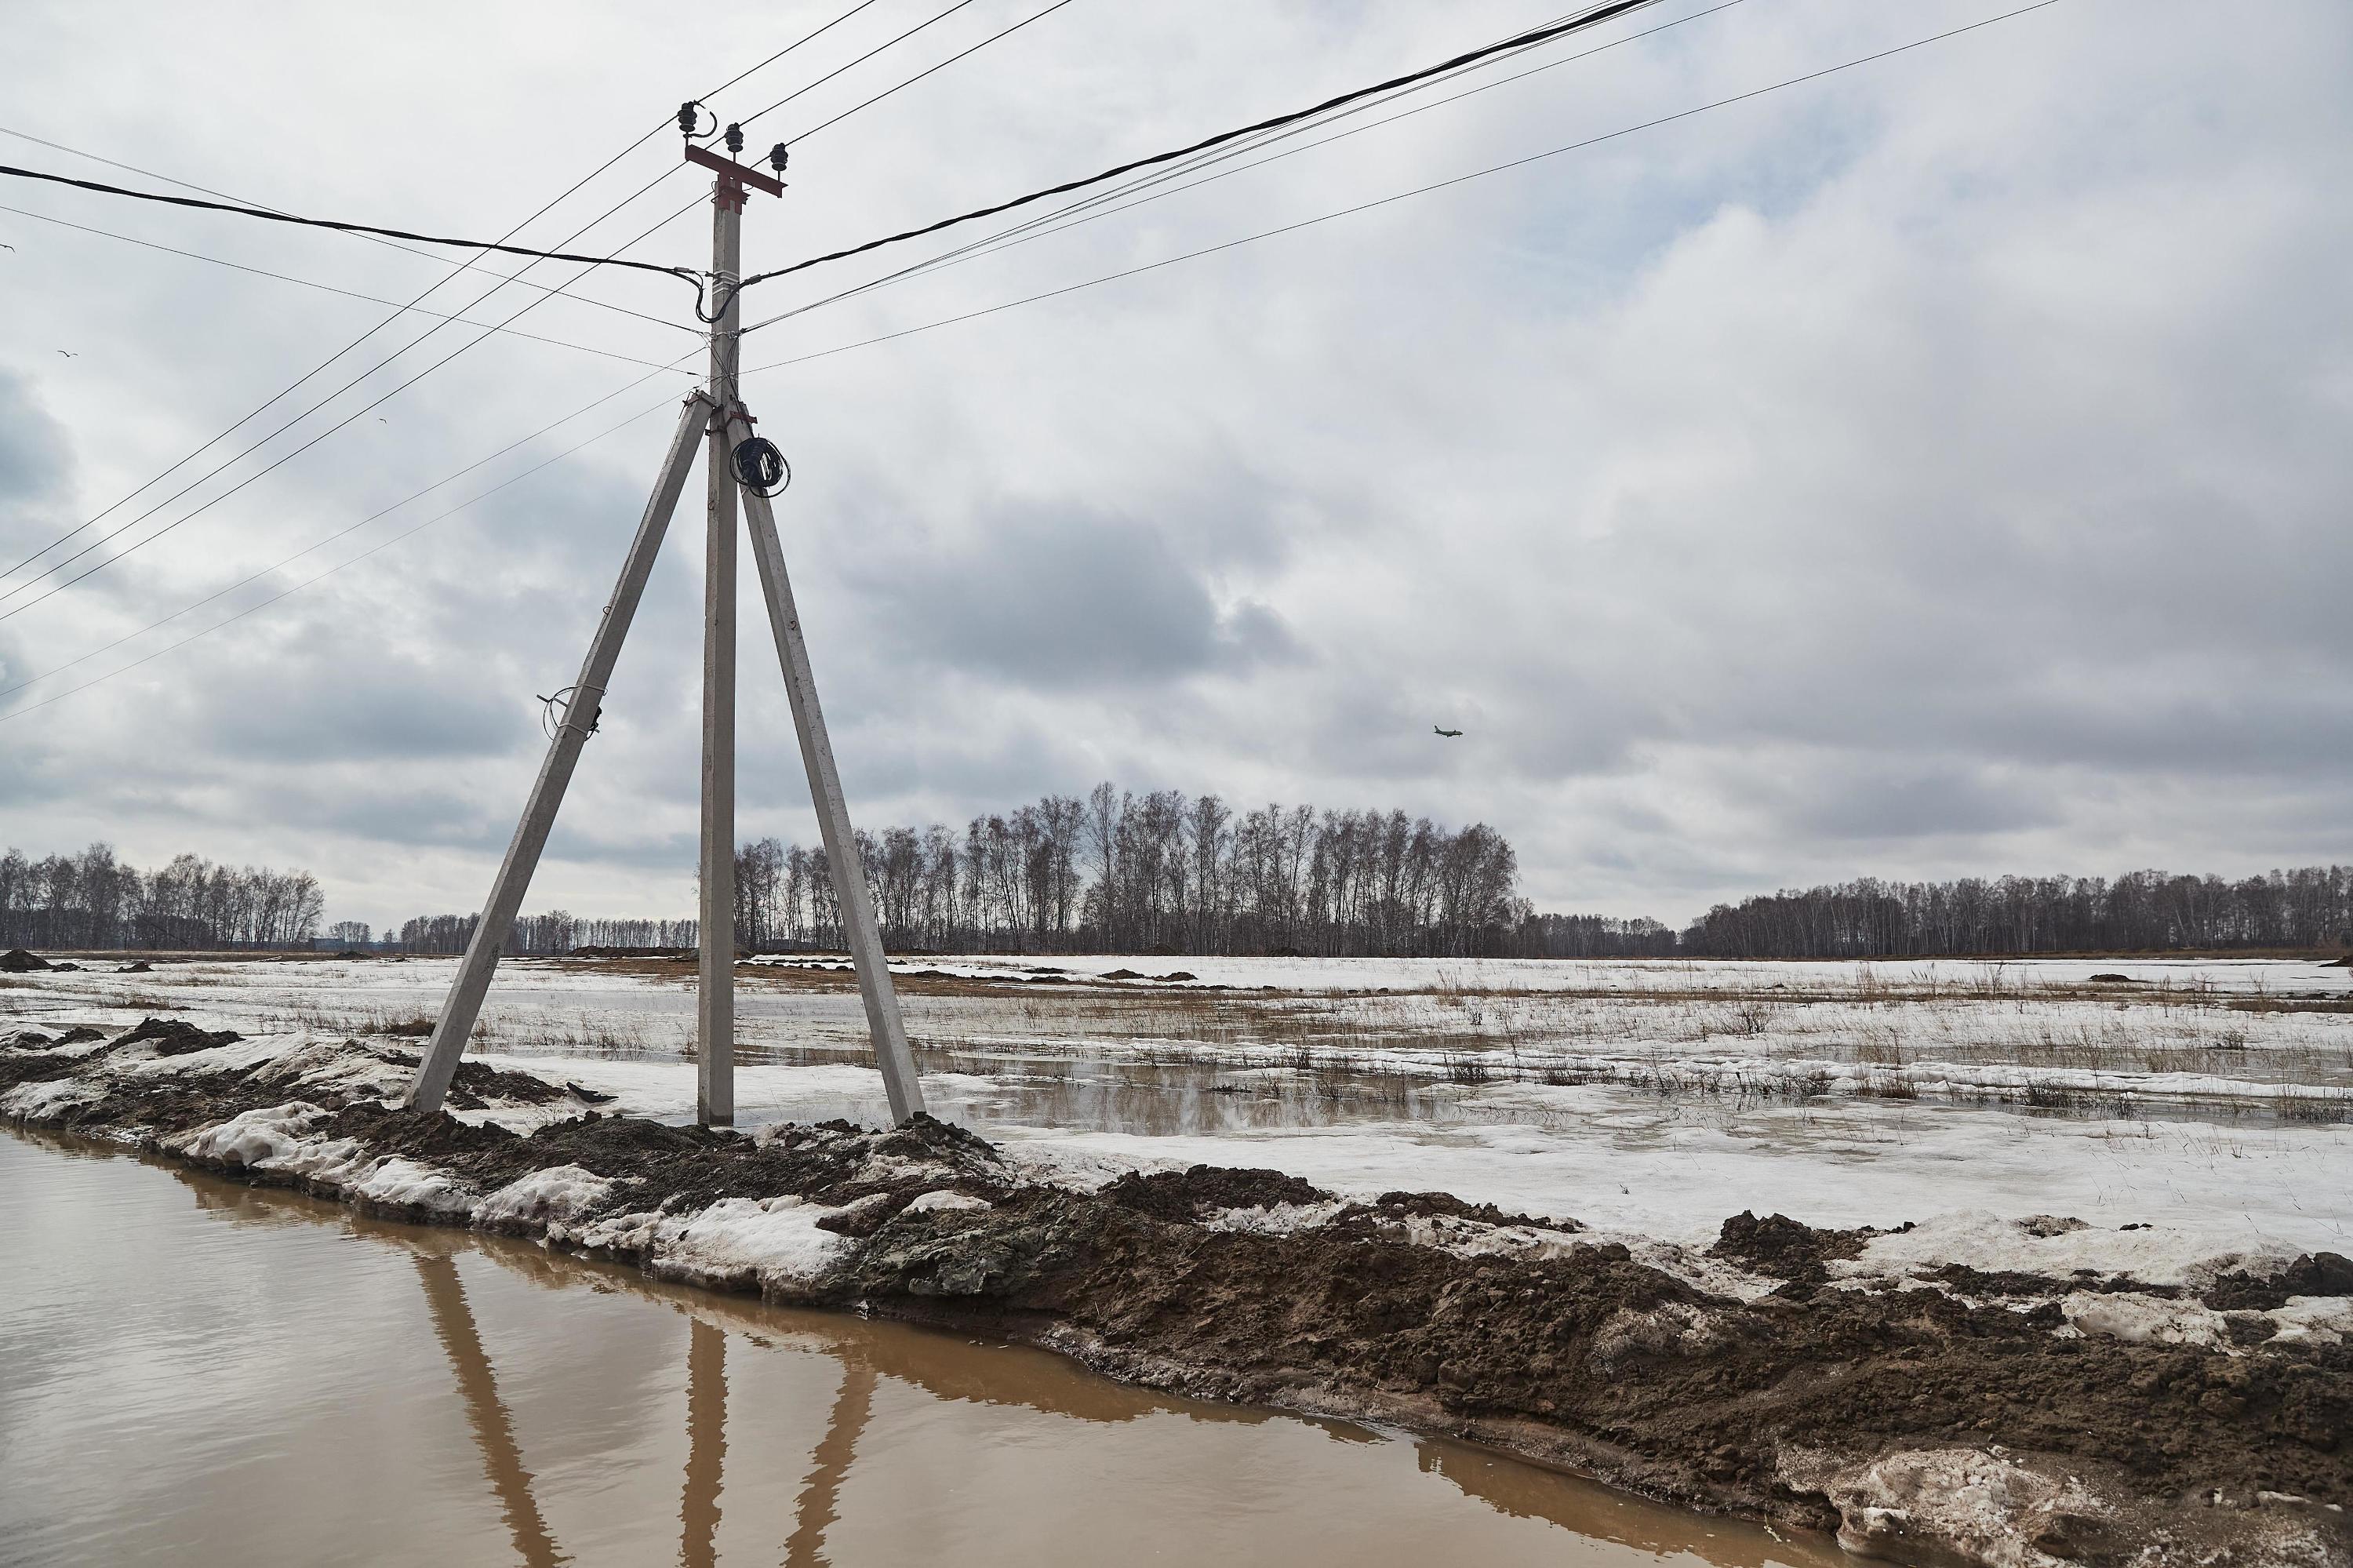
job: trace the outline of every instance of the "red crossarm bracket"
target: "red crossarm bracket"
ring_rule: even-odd
[[[689,144],[685,148],[686,161],[710,168],[743,185],[773,196],[781,196],[785,188],[783,182],[696,145]]]

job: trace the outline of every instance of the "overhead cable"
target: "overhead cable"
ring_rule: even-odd
[[[944,9],[860,55],[834,70],[814,79],[760,110],[742,118],[737,123],[747,125],[810,91],[919,32],[923,31],[972,3],[972,0],[956,0]]]
[[[42,181],[99,193],[172,206],[220,212],[269,221],[348,232],[549,260],[583,262],[594,266],[616,266],[680,278],[702,291],[702,274],[691,268],[518,246],[500,242],[433,236],[389,228],[301,216],[259,207],[145,191],[0,164],[0,175]]]
[[[161,538],[185,524],[355,421],[360,418],[493,335],[499,329],[543,304],[554,295],[543,295],[531,300],[512,313],[501,322],[486,328],[477,335],[350,414],[335,424],[311,437],[229,488],[153,533],[133,542],[113,556],[53,587],[47,592],[12,609],[0,611],[1,623],[50,599]],[[148,516],[187,493],[195,487],[308,416],[315,408],[282,424],[269,435],[225,461],[179,492],[78,552],[55,563],[39,576],[26,579],[0,597],[0,603],[13,597],[123,534]],[[657,230],[670,220],[666,217],[617,249],[624,249]],[[371,374],[380,366],[364,373],[330,396],[328,400]],[[575,282],[586,276],[593,269],[585,267],[568,281]],[[438,325],[420,336],[419,341],[440,329]]]
[[[0,211],[124,243],[347,298],[382,305],[439,321],[478,326],[487,324],[462,315],[428,310],[413,302],[405,303],[301,277],[205,254],[0,204]],[[642,366],[668,366],[651,361],[566,340],[508,327],[492,326],[492,330],[507,335]]]
[[[1920,48],[2057,5],[2061,0],[2037,0],[2032,4],[1955,28],[1695,107],[1461,175],[1187,252],[1008,302],[831,348],[776,361],[740,372],[746,376],[932,331],[1145,273],[1384,207],[1669,124]]]
[[[0,688],[0,698],[11,695],[126,644],[270,575],[451,483],[639,387],[664,371],[688,371],[690,356],[622,386],[416,492],[304,546],[262,568],[137,630],[58,665]],[[652,411],[644,408],[590,440],[598,440]],[[487,495],[546,465],[544,461],[483,493]],[[556,457],[581,450],[577,445]],[[668,399],[653,408],[668,406]]]
[[[1234,145],[1023,221],[853,287],[760,320],[742,329],[748,334],[855,297],[1008,249],[1351,137],[1537,74],[1579,61],[1741,5],[1745,0],[1721,0],[1718,4],[1600,46],[1319,138],[1179,184],[1187,175],[1377,108],[1379,102],[1394,102],[1447,79],[1432,79],[1386,100],[1364,101],[1325,120],[1300,124],[1259,141]],[[1503,54],[1480,64],[1489,66],[1514,56]],[[1481,68],[1466,67],[1458,76]]]
[[[1570,19],[1469,51],[1420,69],[1330,98],[1318,104],[1206,137],[1188,145],[1126,162],[1089,176],[1060,183],[1004,201],[742,279],[734,290],[851,257],[1112,180],[1133,171],[1184,158],[1218,145],[1313,118],[1361,99],[1379,95],[1460,68],[1509,49],[1520,48],[1579,31],[1659,3],[1655,0],[1609,0]]]
[[[803,138],[817,133],[922,79],[1021,29],[1070,4],[1071,0],[1054,0],[1053,4],[1005,27],[959,52],[905,79],[869,99],[800,133]]]

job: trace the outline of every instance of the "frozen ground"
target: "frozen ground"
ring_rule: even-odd
[[[2353,969],[2281,960],[1848,964],[1383,960],[969,958],[895,964],[935,1109],[1013,1146],[1023,1160],[1082,1181],[1131,1168],[1200,1162],[1271,1166],[1346,1194],[1426,1189],[1671,1241],[1706,1241],[1725,1215],[1749,1208],[1835,1227],[1935,1221],[1956,1262],[2019,1268],[2020,1233],[1970,1216],[2073,1215],[2141,1251],[2140,1275],[2222,1253],[2353,1249]],[[269,1039],[377,1037],[433,1014],[455,962],[206,960],[121,975],[110,960],[80,972],[0,977],[0,1027],[79,1022],[113,1029],[155,1014]],[[693,1107],[691,969],[658,962],[521,961],[503,967],[476,1050],[621,1097],[628,1108],[685,1120]],[[881,1116],[880,1080],[860,1062],[863,1021],[849,976],[825,959],[744,966],[738,1102],[744,1123]]]

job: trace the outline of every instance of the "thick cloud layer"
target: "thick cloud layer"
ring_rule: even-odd
[[[2167,865],[2232,872],[2353,855],[2353,582],[2348,167],[2353,16],[2327,0],[2238,11],[2083,0],[1419,198],[906,338],[828,353],[1680,112],[1987,17],[1998,4],[1684,3],[1440,90],[1472,87],[1667,22],[1665,30],[1288,159],[754,332],[744,393],[797,474],[779,511],[855,811],[866,821],[949,820],[1094,780],[1417,810],[1504,830],[1541,906],[1684,916],[1718,897],[1817,878]],[[270,577],[5,697],[0,720],[0,840],[43,851],[104,836],[139,862],[183,850],[313,867],[340,916],[383,920],[477,903],[543,747],[535,696],[571,679],[691,376],[666,372],[426,494],[422,490],[696,347],[688,331],[561,298],[494,336],[122,563],[0,624],[0,687],[65,665],[398,501],[417,498]],[[396,13],[148,14],[137,28],[62,4],[12,12],[5,125],[272,206],[494,236],[697,92],[844,9],[827,0],[685,28],[642,8],[410,6]],[[796,139],[790,195],[747,216],[746,260],[768,266],[1263,115],[1547,18],[1504,5],[1071,6],[818,134],[799,133],[1027,12],[987,0],[753,123],[751,140]],[[385,306],[0,212],[0,566],[84,521],[384,319]],[[653,914],[691,906],[702,519],[691,484],[533,903]],[[397,302],[448,267],[387,246],[8,183],[10,207]],[[523,233],[601,250],[686,207],[630,254],[695,263],[708,235],[683,171],[574,242],[574,231],[672,164],[659,134]],[[808,837],[805,789],[746,563],[743,827]],[[406,316],[242,429],[248,440],[361,379],[262,452],[277,456],[474,335]],[[716,100],[746,116],[929,14],[888,0]],[[924,246],[754,290],[753,318],[797,308],[934,251]],[[660,279],[600,272],[576,293],[683,324],[688,291]],[[183,649],[168,645],[512,479],[474,505]],[[11,163],[153,183],[5,136]],[[132,527],[136,540],[254,471],[249,460]],[[113,529],[237,450],[224,447],[98,525]],[[477,273],[427,302],[453,312],[495,281]],[[535,297],[510,285],[471,313],[498,321]],[[524,471],[639,411],[644,417],[524,478]]]

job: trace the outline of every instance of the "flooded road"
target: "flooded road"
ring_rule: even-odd
[[[1043,1352],[652,1285],[632,1273],[468,1233],[368,1223],[319,1201],[236,1185],[50,1139],[0,1132],[0,1563],[661,1563],[1065,1564],[1134,1562],[1377,1565],[1436,1563],[1829,1564],[1835,1550],[1654,1507],[1469,1447],[1175,1399],[1101,1380]]]

